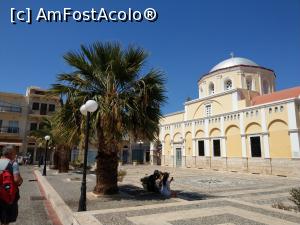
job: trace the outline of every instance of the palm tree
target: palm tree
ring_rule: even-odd
[[[68,172],[69,166],[69,154],[72,148],[73,147],[78,145],[83,139],[81,131],[83,127],[83,123],[80,112],[77,109],[78,102],[76,102],[76,98],[68,97],[66,101],[62,103],[59,109],[57,110],[52,119],[53,125],[52,133],[57,143],[58,153],[58,164],[59,172]]]
[[[49,134],[51,137],[49,145],[55,146],[56,148],[54,154],[54,163],[55,169],[58,169],[60,173],[63,172],[68,172],[69,166],[69,155],[71,148],[79,143],[81,131],[81,126],[82,122],[79,113],[75,110],[76,104],[72,99],[67,99],[58,109],[51,118],[44,118],[40,124],[39,129],[30,132],[30,137],[35,139],[37,144],[40,149],[44,148],[45,142],[44,137]],[[49,93],[50,96],[53,93]]]
[[[29,136],[29,138],[34,140],[36,144],[37,147],[37,151],[39,151],[39,156],[40,154],[39,161],[39,166],[40,166],[43,156],[41,155],[45,148],[45,139],[44,139],[46,135],[50,135],[52,127],[52,123],[50,119],[44,117],[39,126],[39,129],[30,131]],[[49,146],[53,145],[53,139],[50,139]]]
[[[94,193],[111,194],[118,192],[117,179],[118,155],[121,145],[124,136],[129,135],[135,138],[151,140],[157,137],[159,120],[162,116],[160,108],[166,99],[165,93],[163,73],[158,70],[152,69],[146,72],[143,67],[146,61],[148,55],[143,49],[131,46],[124,50],[119,43],[101,43],[97,42],[89,46],[81,46],[80,50],[76,52],[69,52],[63,56],[65,60],[74,70],[71,72],[58,75],[58,83],[52,85],[52,93],[61,94],[67,99],[73,99],[74,103],[78,104],[74,109],[73,113],[77,113],[80,106],[88,100],[92,99],[98,102],[99,106],[98,110],[91,115],[92,127],[91,135],[97,143],[97,154],[96,185],[94,189]]]

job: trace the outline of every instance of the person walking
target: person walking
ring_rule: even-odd
[[[18,216],[18,201],[20,197],[18,187],[22,184],[23,180],[20,174],[19,167],[19,166],[16,160],[16,149],[12,146],[7,146],[3,149],[2,154],[3,154],[0,160],[0,174],[4,174],[6,170],[7,171],[12,175],[12,182],[15,184],[8,188],[15,188],[14,192],[16,196],[13,196],[13,200],[11,204],[4,201],[3,199],[6,199],[6,196],[0,196],[0,219],[1,225],[7,225],[12,222],[15,222]],[[1,190],[1,195],[5,195],[5,191]],[[3,185],[3,176],[1,176],[2,180],[0,184],[1,185]],[[3,188],[7,188],[6,186],[4,187],[0,187]]]

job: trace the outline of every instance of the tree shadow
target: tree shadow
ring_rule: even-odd
[[[218,197],[216,196],[195,192],[191,192],[179,190],[172,190],[172,194],[173,193],[171,198],[167,198],[163,196],[159,193],[149,192],[144,190],[143,188],[132,185],[127,184],[125,185],[120,185],[119,188],[119,194],[110,196],[110,198],[115,200],[120,199],[128,199],[144,201],[151,200],[164,201],[168,199],[178,198],[189,201],[204,200],[210,198],[214,198]]]

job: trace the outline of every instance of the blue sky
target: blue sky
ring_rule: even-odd
[[[300,0],[225,0],[204,0],[200,1],[190,0],[181,1],[141,0],[109,0],[105,1],[87,0],[44,1],[40,0],[0,0],[0,78],[0,92],[10,92],[25,93],[26,87],[32,85],[48,88],[55,80],[58,73],[71,71],[69,67],[65,64],[62,57],[68,50],[77,50],[81,44],[89,44],[95,41],[120,41],[125,48],[128,44],[133,44],[143,47],[150,53],[147,68],[155,67],[164,71],[167,79],[167,90],[168,102],[163,108],[164,113],[183,110],[183,103],[188,96],[196,98],[198,93],[197,82],[200,76],[206,73],[215,65],[221,61],[228,58],[230,52],[234,52],[235,56],[248,58],[260,65],[274,70],[277,76],[277,90],[300,85]],[[138,10],[143,10],[149,7],[155,8],[159,15],[158,21],[151,23],[147,22],[137,23],[78,23],[74,22],[64,23],[48,23],[18,24],[14,25],[10,23],[10,8],[16,8],[21,10],[28,7],[35,11],[42,7],[49,10],[61,10],[65,7],[70,7],[76,10],[98,9],[102,7],[119,10],[131,8]]]

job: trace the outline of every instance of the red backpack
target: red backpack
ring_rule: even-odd
[[[5,170],[2,171],[2,173],[0,173],[0,201],[1,199],[4,203],[11,204],[15,201],[17,191],[17,187],[14,181],[14,178],[12,173],[7,167],[11,166],[11,164],[9,163]]]

